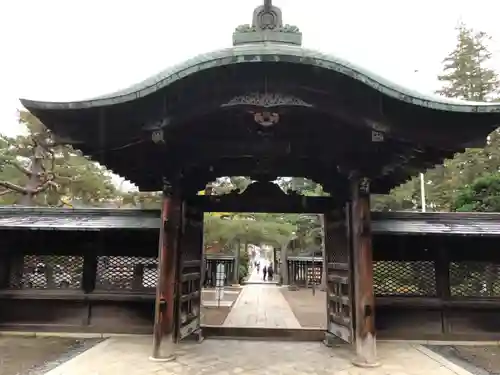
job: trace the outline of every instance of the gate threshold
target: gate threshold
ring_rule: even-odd
[[[202,331],[205,338],[255,339],[266,339],[275,340],[298,341],[323,341],[325,337],[325,330],[321,329],[307,328],[283,328],[237,327],[229,327],[209,325],[202,325]]]

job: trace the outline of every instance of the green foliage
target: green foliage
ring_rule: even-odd
[[[323,196],[328,195],[323,191],[323,187],[319,184],[311,180],[303,178],[294,177],[289,179],[283,178],[279,178],[277,182],[280,187],[286,192],[293,191],[301,195],[310,196]]]
[[[469,186],[463,188],[458,195],[453,205],[453,210],[464,212],[470,211],[485,212],[500,212],[500,173],[495,173],[478,178]]]
[[[456,154],[452,159],[446,160],[443,164],[429,170],[424,174],[427,210],[448,211],[455,209],[466,210],[480,210],[485,207],[495,207],[491,202],[482,205],[477,202],[473,205],[460,203],[468,195],[475,191],[471,186],[477,178],[487,178],[489,174],[496,174],[500,169],[500,134],[498,130],[490,134],[486,146],[481,149],[467,149],[464,153]],[[443,84],[443,88],[437,92],[446,96],[464,100],[477,101],[496,100],[500,83],[497,73],[488,66],[492,55],[488,49],[489,36],[482,32],[475,32],[461,23],[457,29],[457,43],[455,49],[443,60],[443,72],[438,78]],[[421,197],[419,176],[415,176],[408,182],[392,190],[389,195],[374,197],[372,208],[380,211],[391,210],[411,210],[420,209]]]
[[[240,280],[238,281],[241,281],[249,275],[249,267],[250,259],[249,255],[247,251],[242,251],[240,252],[239,265],[239,274]]]
[[[259,245],[267,245],[279,248],[286,246],[293,240],[294,246],[298,251],[312,247],[321,247],[323,234],[321,221],[319,215],[260,213],[226,213],[222,216],[210,214],[205,215],[204,238],[206,248],[213,247],[219,247],[225,252],[231,251],[235,242]],[[301,178],[281,178],[276,182],[284,190],[293,190],[302,195],[324,195],[321,185],[315,183],[309,180]],[[215,194],[225,194],[236,189],[242,191],[252,182],[249,177],[233,177],[229,178],[222,178],[213,183],[212,187]]]
[[[161,209],[162,193],[160,192],[127,192],[122,194],[122,198],[121,205],[122,208],[130,208],[153,209]]]
[[[20,111],[18,120],[27,128],[27,135],[20,135],[14,138],[0,137],[0,189],[1,204],[13,204],[55,206],[64,205],[64,202],[77,202],[83,205],[100,205],[105,202],[116,198],[117,193],[111,179],[111,174],[98,164],[89,160],[71,147],[59,142],[53,135],[38,119],[28,112]]]
[[[295,225],[285,222],[275,222],[264,216],[266,214],[255,214],[255,218],[253,219],[243,217],[223,218],[216,216],[206,215],[204,229],[205,246],[208,247],[218,244],[222,249],[228,248],[237,240],[244,243],[259,245],[265,244],[278,247],[283,246],[292,235],[295,229]]]
[[[456,48],[443,60],[444,69],[443,74],[437,78],[444,83],[444,87],[437,92],[442,95],[470,101],[485,101],[493,94],[497,93],[499,87],[499,83],[497,73],[493,70],[485,66],[490,60],[492,55],[488,48],[488,43],[491,39],[485,32],[475,32],[462,23],[457,28],[458,35]]]

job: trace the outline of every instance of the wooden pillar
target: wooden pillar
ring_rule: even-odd
[[[9,280],[9,269],[10,265],[9,261],[10,261],[6,254],[0,254],[0,289],[2,289],[7,288]]]
[[[23,288],[23,282],[24,260],[24,254],[20,252],[21,253],[13,253],[11,252],[8,256],[7,260],[8,264],[7,273],[7,286],[12,286],[15,288]]]
[[[373,284],[373,256],[370,209],[370,188],[368,179],[357,176],[352,176],[351,181],[351,228],[350,233],[352,246],[354,287],[355,337],[356,357],[353,363],[361,367],[375,367],[379,365],[376,352],[375,309],[375,302]]]
[[[161,213],[161,223],[160,227],[156,292],[154,322],[153,343],[153,352],[150,359],[154,361],[170,361],[175,359],[172,348],[173,342],[171,336],[173,331],[174,311],[175,271],[176,271],[175,250],[176,238],[178,233],[176,217],[178,213],[178,201],[173,195],[172,188],[167,182],[164,186]],[[163,354],[159,351],[163,347]],[[168,335],[165,340],[164,335]]]
[[[85,252],[83,262],[82,287],[85,293],[91,293],[95,289],[96,283],[98,260],[98,253],[92,245],[93,244],[84,244],[83,248]]]
[[[11,280],[11,278],[14,274],[15,268],[14,261],[16,258],[15,254],[13,253],[11,249],[16,247],[9,246],[9,242],[6,241],[0,250],[0,289],[8,288]],[[22,274],[21,276],[18,281],[22,281]]]
[[[445,242],[440,239],[436,239],[434,242],[434,249],[433,247],[435,269],[436,287],[437,296],[443,301],[449,300],[451,296],[450,276],[449,272],[450,266],[450,262],[448,250],[445,246]],[[451,330],[450,323],[448,319],[447,309],[443,308],[441,311],[442,331],[443,334],[449,334]]]

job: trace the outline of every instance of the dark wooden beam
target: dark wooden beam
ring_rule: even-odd
[[[258,203],[253,199],[246,199],[243,193],[243,197],[236,195],[214,196],[196,196],[188,198],[189,203],[202,208],[206,212],[263,212],[267,213],[271,212],[278,213],[322,213],[339,207],[343,203],[335,198],[327,197],[309,197],[297,195],[292,196],[288,196],[283,193],[283,197],[262,197]]]

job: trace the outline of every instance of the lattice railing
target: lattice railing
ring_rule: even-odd
[[[152,289],[156,287],[157,279],[157,258],[153,257],[106,256],[100,256],[97,261],[96,284],[96,289],[103,290],[131,290]]]
[[[451,296],[462,297],[500,297],[500,264],[488,262],[474,262],[468,261],[466,262],[451,262],[449,270],[450,275],[450,292]]]
[[[11,273],[9,279],[9,287],[12,289],[77,289],[81,287],[82,276],[83,272],[83,256],[41,255],[27,255],[22,258],[22,263],[11,267]]]
[[[500,298],[500,262],[456,261],[444,263],[440,268],[436,267],[437,261],[427,260],[412,261],[398,260],[376,260],[374,264],[374,291],[377,296],[410,296],[435,297],[443,295],[454,297],[472,298],[477,297]],[[46,289],[50,290],[69,289],[82,289],[84,257],[65,255],[27,255],[10,265],[6,286],[11,289]],[[99,256],[97,260],[97,266],[95,278],[95,289],[99,291],[119,291],[154,290],[157,282],[157,259],[153,257],[109,256]],[[294,262],[289,261],[290,283],[307,285],[306,279],[311,277],[312,261]],[[436,277],[444,275],[436,275],[437,269],[450,273],[442,277],[440,287],[444,289],[438,291]],[[232,281],[232,259],[227,266],[227,282]],[[206,287],[210,285],[210,267],[206,267],[205,276]],[[316,259],[313,266],[319,269],[323,266],[320,259]],[[317,272],[316,283],[320,281],[320,272]],[[449,279],[449,290],[447,290],[447,279]]]
[[[434,262],[430,261],[376,261],[374,264],[374,290],[376,295],[383,296],[436,296],[436,280]]]

